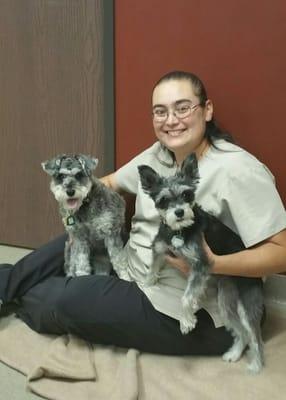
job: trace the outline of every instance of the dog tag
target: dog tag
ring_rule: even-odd
[[[184,242],[183,238],[180,236],[176,235],[172,237],[171,241],[172,245],[174,248],[178,248],[183,246]]]
[[[70,217],[67,217],[63,219],[64,223],[64,225],[69,226],[75,225],[75,221],[76,222],[74,217],[72,216],[68,216]]]

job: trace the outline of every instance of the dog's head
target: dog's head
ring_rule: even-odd
[[[153,200],[158,211],[163,221],[173,230],[178,230],[191,225],[194,223],[194,214],[193,209],[195,202],[195,193],[199,180],[199,176],[197,160],[195,154],[193,153],[186,158],[180,171],[173,176],[167,177],[163,177],[157,174],[151,167],[144,165],[138,167],[142,188]]]
[[[87,196],[92,186],[91,176],[98,163],[97,159],[84,155],[67,155],[63,154],[56,157],[41,164],[43,168],[52,178],[50,187],[56,199],[63,208],[74,212],[79,209],[83,201]]]

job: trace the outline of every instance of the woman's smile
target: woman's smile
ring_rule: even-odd
[[[186,131],[186,128],[182,129],[176,129],[164,130],[165,133],[172,137],[177,137],[179,136]]]

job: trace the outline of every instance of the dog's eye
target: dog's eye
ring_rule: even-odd
[[[167,208],[169,203],[169,199],[165,196],[163,196],[163,198],[162,196],[156,204],[156,206],[162,209],[166,209]]]
[[[182,195],[183,200],[188,203],[192,202],[194,199],[194,195],[192,191],[191,190],[187,190],[183,192]]]
[[[79,180],[85,177],[84,173],[82,172],[78,172],[75,176],[76,179]]]
[[[58,182],[62,182],[64,178],[64,174],[57,174],[55,177],[56,181]]]

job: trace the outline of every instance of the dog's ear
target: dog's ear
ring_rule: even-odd
[[[162,178],[150,167],[146,165],[139,165],[138,168],[140,178],[142,187],[145,193],[151,194],[152,193],[160,191],[158,190],[162,182]]]
[[[66,156],[63,154],[64,155],[60,155],[50,160],[45,161],[41,163],[41,165],[45,172],[52,176],[58,171],[61,165],[61,160]]]
[[[198,164],[197,159],[195,153],[192,153],[183,161],[180,174],[181,176],[186,178],[196,185],[199,181],[199,175]]]
[[[98,159],[95,158],[90,156],[80,154],[78,157],[78,159],[81,164],[83,169],[86,173],[88,176],[92,175],[92,171],[95,170],[98,164]]]

